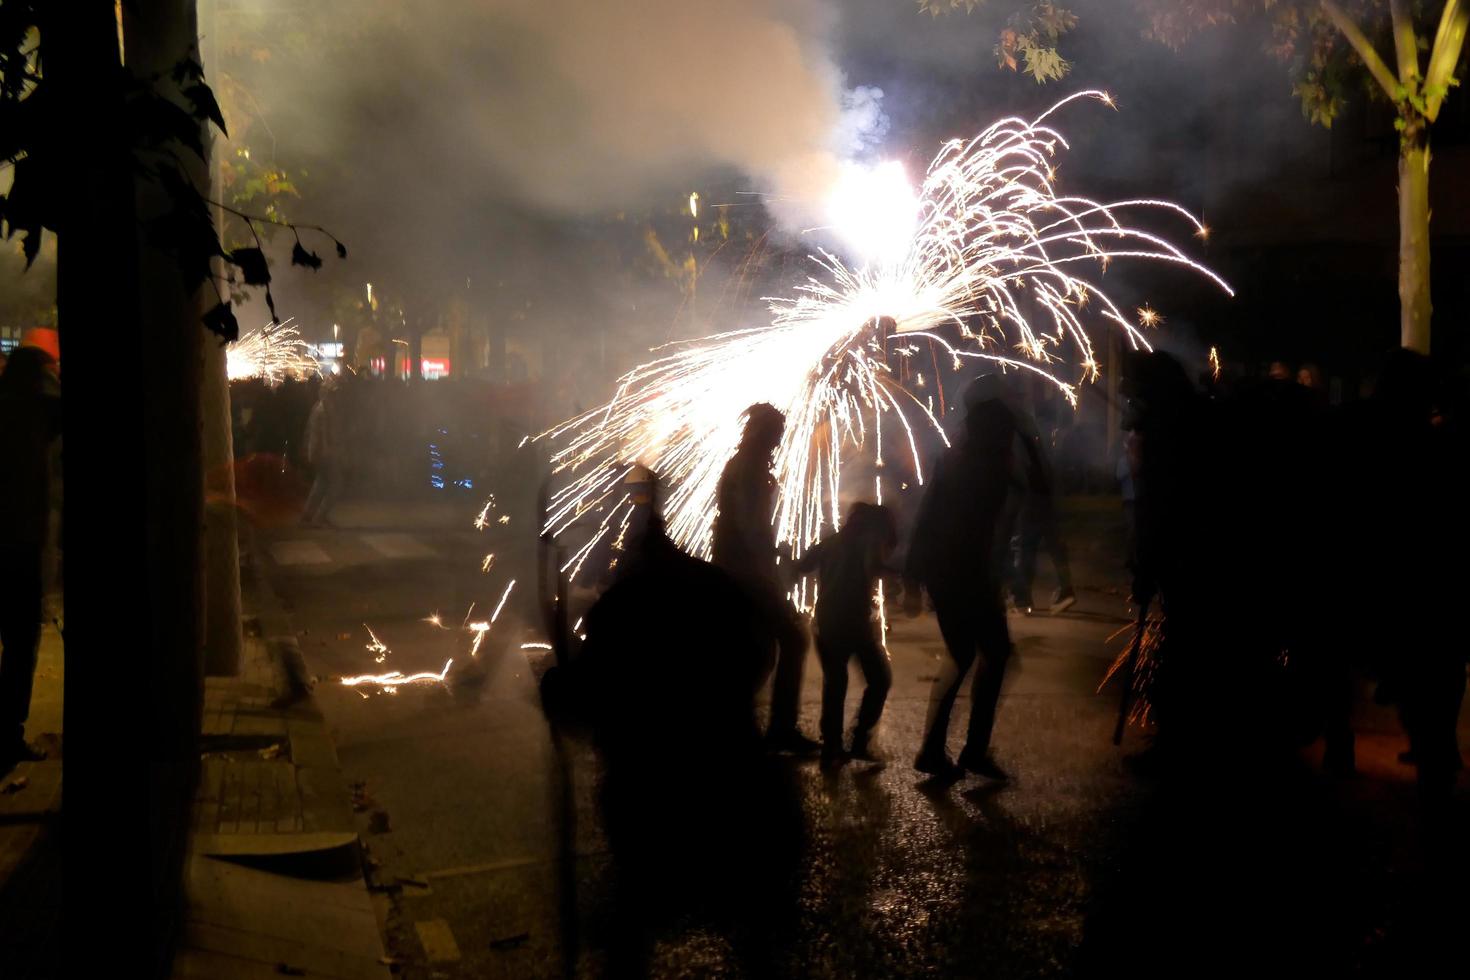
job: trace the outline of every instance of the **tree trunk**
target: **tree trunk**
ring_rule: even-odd
[[[57,130],[66,142],[57,227],[57,308],[64,377],[63,529],[68,546],[65,591],[68,610],[63,719],[66,758],[66,796],[62,810],[67,908],[63,974],[84,975],[85,950],[107,949],[114,962],[138,962],[141,975],[156,975],[158,955],[180,923],[178,866],[183,852],[148,854],[150,806],[161,802],[152,780],[140,789],[138,768],[146,762],[146,734],[125,736],[147,708],[148,645],[140,617],[148,590],[140,569],[146,540],[141,518],[145,505],[141,454],[143,349],[138,300],[135,202],[125,127],[116,18],[113,0],[90,0],[82,3],[43,7],[46,81],[55,114],[78,122]],[[138,932],[111,890],[96,888],[99,879],[150,885],[153,909],[148,926]],[[126,789],[134,802],[119,806]],[[120,753],[120,734],[129,744]]]
[[[238,673],[243,645],[241,614],[237,512],[233,464],[232,417],[224,345],[211,338],[204,342],[200,409],[203,421],[203,458],[207,495],[204,519],[204,669],[207,676],[231,676]],[[200,9],[206,79],[218,78],[217,0],[207,0]],[[215,166],[209,168],[211,199],[222,201],[221,171]],[[216,228],[222,228],[223,212],[214,210]]]
[[[1398,188],[1400,237],[1399,254],[1399,293],[1401,304],[1401,346],[1427,355],[1430,350],[1431,299],[1430,286],[1430,213],[1428,196],[1430,152],[1426,125],[1421,123],[1405,133],[1400,155]]]
[[[148,759],[156,806],[149,820],[156,875],[170,898],[182,904],[181,882],[199,763],[198,743],[203,699],[202,546],[203,474],[200,388],[204,338],[198,289],[185,289],[175,256],[149,242],[149,224],[169,212],[173,204],[156,181],[140,175],[136,182],[138,256],[143,364],[141,376],[132,380],[144,391],[142,429],[137,438],[142,448],[145,540],[143,554],[147,595],[138,611],[148,658],[147,697],[140,702],[148,717],[142,728],[142,751]],[[123,6],[126,68],[136,77],[165,76],[185,58],[197,58],[197,14],[194,0],[136,0]],[[188,179],[201,195],[209,192],[209,165],[181,146],[174,149]],[[159,949],[160,966],[166,969],[172,946]]]
[[[225,348],[212,337],[204,341],[202,382],[200,389],[203,426],[203,467],[206,475],[208,495],[204,512],[204,672],[211,676],[232,676],[238,673],[243,645],[237,514],[233,461],[230,395],[227,378]]]

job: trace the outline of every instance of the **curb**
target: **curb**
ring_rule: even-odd
[[[248,638],[240,677],[209,678],[206,683],[201,786],[196,798],[194,850],[201,855],[307,860],[328,851],[343,851],[343,864],[359,851],[360,841],[340,760],[322,714],[312,697],[311,685],[290,618],[265,575],[251,535],[242,535],[242,552],[248,555],[240,580],[258,630]]]

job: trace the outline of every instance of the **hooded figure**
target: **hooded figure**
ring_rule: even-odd
[[[784,431],[785,415],[767,403],[758,403],[747,409],[744,432],[737,451],[724,468],[717,489],[717,513],[713,528],[712,560],[746,590],[760,611],[767,629],[777,637],[778,654],[767,737],[772,750],[811,753],[819,744],[801,734],[798,728],[799,701],[807,644],[806,633],[786,596],[779,572],[774,523],[777,489],[771,463]]]

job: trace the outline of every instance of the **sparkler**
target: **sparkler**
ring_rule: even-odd
[[[1097,322],[1122,331],[1133,348],[1151,349],[1148,340],[1086,271],[1104,272],[1113,259],[1140,259],[1176,264],[1232,292],[1221,278],[1159,235],[1125,225],[1119,214],[1136,209],[1168,212],[1201,233],[1202,222],[1176,204],[1151,198],[1102,203],[1058,192],[1053,156],[1068,143],[1046,120],[1066,104],[1084,98],[1112,104],[1107,94],[1088,90],[1064,99],[1033,121],[1006,117],[974,138],[944,143],[916,195],[886,167],[880,180],[863,183],[869,194],[890,194],[883,204],[839,188],[851,220],[833,222],[840,231],[878,236],[854,249],[869,260],[852,268],[824,249],[812,257],[817,270],[788,297],[769,299],[770,325],[655,348],[656,357],[623,376],[611,401],[535,436],[558,445],[551,458],[557,483],[545,510],[543,532],[558,536],[586,516],[595,529],[591,541],[568,561],[574,577],[591,546],[615,527],[626,530],[634,508],[620,486],[635,462],[658,472],[667,489],[664,505],[668,533],[682,548],[708,558],[718,478],[741,438],[743,410],[754,402],[767,401],[786,413],[786,428],[774,460],[777,483],[776,537],[797,555],[839,522],[841,474],[855,457],[881,468],[874,487],[881,500],[884,452],[895,438],[917,483],[925,480],[915,430],[927,425],[947,444],[931,405],[910,391],[900,366],[927,342],[937,365],[941,358],[957,370],[968,360],[1032,372],[1056,385],[1075,407],[1079,385],[1101,375],[1087,327]],[[1159,322],[1157,312],[1139,309],[1141,326]],[[809,590],[802,583],[792,595],[803,608]]]
[[[228,380],[262,377],[268,384],[276,385],[286,378],[320,373],[314,347],[301,340],[298,328],[290,325],[294,317],[280,324],[251,330],[229,345],[226,352]]]
[[[1217,346],[1212,346],[1209,351],[1208,357],[1212,373],[1213,380],[1219,381],[1222,368]]]

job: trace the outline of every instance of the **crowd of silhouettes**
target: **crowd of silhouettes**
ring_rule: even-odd
[[[899,523],[890,507],[853,503],[839,529],[794,558],[777,546],[773,462],[785,418],[769,404],[747,410],[743,440],[721,475],[711,563],[691,557],[667,536],[657,507],[655,474],[635,466],[628,478],[639,515],[585,623],[581,653],[542,689],[558,722],[587,725],[604,761],[603,803],[620,882],[642,911],[663,908],[676,918],[697,907],[743,931],[753,956],[769,945],[752,939],[788,913],[802,821],[778,754],[821,754],[824,767],[886,759],[875,737],[893,675],[874,612],[879,582],[915,616],[932,605],[948,653],[935,677],[914,768],[942,782],[972,773],[998,783],[1009,778],[990,750],[997,708],[1012,649],[1006,597],[1027,612],[1037,552],[1051,553],[1059,584],[1053,610],[1075,602],[1045,446],[1008,379],[991,374],[963,391],[963,427],[931,467],[900,567]],[[1451,628],[1455,599],[1465,593],[1466,525],[1457,465],[1465,456],[1463,407],[1425,358],[1402,350],[1385,359],[1368,399],[1337,409],[1323,396],[1321,372],[1309,365],[1296,375],[1278,364],[1260,381],[1197,386],[1170,354],[1141,351],[1128,360],[1121,386],[1127,405],[1118,473],[1124,494],[1133,603],[1161,614],[1162,634],[1148,691],[1156,732],[1140,763],[1162,769],[1271,766],[1318,737],[1326,739],[1325,766],[1339,776],[1356,770],[1352,716],[1356,678],[1374,678],[1381,700],[1398,705],[1427,813],[1443,813],[1460,761],[1455,731],[1465,680],[1466,648]],[[816,581],[812,625],[823,676],[819,742],[801,734],[797,718],[807,631],[790,598],[802,575]],[[967,674],[973,677],[963,750],[951,761],[947,747],[952,710]],[[849,743],[844,736],[849,666],[855,660],[866,683]],[[636,962],[651,948],[647,924],[623,922],[622,953]],[[757,727],[756,697],[773,674],[770,716],[764,736]],[[717,840],[717,874],[705,861]]]
[[[1452,609],[1465,590],[1466,523],[1459,470],[1467,449],[1461,391],[1424,356],[1398,349],[1384,359],[1360,400],[1335,408],[1324,395],[1320,369],[1307,364],[1294,375],[1282,361],[1273,363],[1264,380],[1215,383],[1199,392],[1177,360],[1163,353],[1139,354],[1129,366],[1123,389],[1129,398],[1134,505],[1133,596],[1138,603],[1157,601],[1164,616],[1164,645],[1152,697],[1159,726],[1155,747],[1161,759],[1242,759],[1249,750],[1276,754],[1317,737],[1326,738],[1325,765],[1344,776],[1356,769],[1350,716],[1355,676],[1375,680],[1380,702],[1398,706],[1427,811],[1443,813],[1460,759],[1454,733],[1465,684],[1466,646],[1453,639]]]

